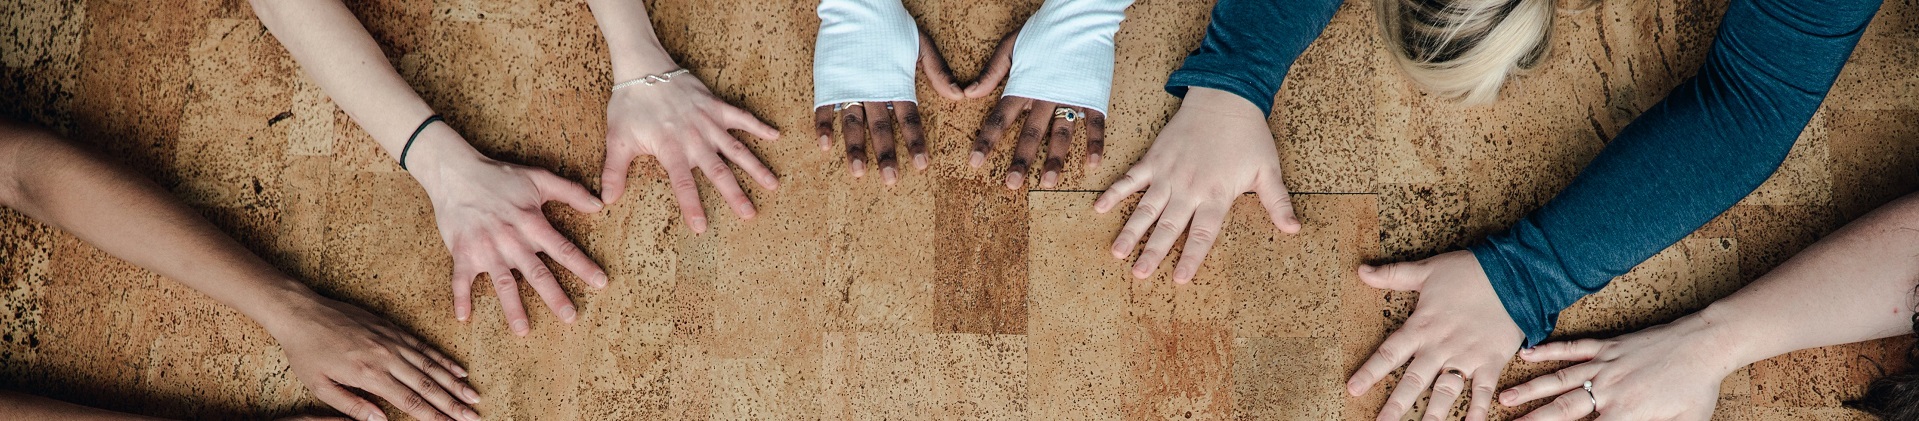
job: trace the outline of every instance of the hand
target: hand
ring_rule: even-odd
[[[268,326],[269,331],[279,342],[295,375],[320,400],[355,419],[366,421],[385,421],[387,417],[378,406],[349,390],[357,389],[377,396],[417,419],[475,421],[481,419],[469,405],[479,403],[480,395],[463,380],[468,374],[464,368],[421,340],[390,322],[353,305],[316,296],[309,300],[289,306],[291,317],[277,318],[278,324]]]
[[[1097,199],[1093,209],[1103,214],[1137,191],[1148,190],[1110,249],[1115,258],[1126,259],[1151,225],[1152,236],[1133,269],[1133,276],[1143,279],[1151,275],[1182,232],[1189,237],[1174,274],[1175,283],[1188,283],[1197,273],[1201,263],[1215,241],[1234,200],[1247,191],[1257,192],[1274,225],[1286,234],[1300,231],[1282,175],[1273,137],[1262,113],[1254,104],[1231,93],[1195,86],[1144,157]]]
[[[1520,357],[1527,361],[1585,361],[1580,364],[1535,379],[1501,393],[1499,397],[1502,404],[1512,406],[1543,398],[1556,397],[1552,402],[1526,415],[1522,420],[1578,420],[1596,412],[1602,420],[1709,420],[1715,407],[1723,379],[1744,364],[1732,361],[1728,356],[1737,354],[1735,342],[1716,335],[1711,325],[1696,315],[1612,339],[1589,339],[1544,344],[1521,352]],[[1593,393],[1589,395],[1581,386],[1591,380]]]
[[[896,184],[898,177],[898,164],[895,136],[904,142],[916,170],[924,171],[929,165],[923,125],[916,103],[912,101],[875,102],[848,103],[843,109],[831,104],[816,108],[816,131],[821,151],[831,151],[836,113],[840,119],[845,138],[847,167],[854,178],[862,178],[866,171],[867,141],[871,137],[882,182],[889,186]],[[935,45],[925,33],[921,32],[918,64],[936,92],[949,99],[958,100],[966,98],[951,74],[951,70]]]
[[[751,219],[757,212],[726,162],[738,166],[762,187],[776,190],[780,181],[745,144],[729,133],[729,129],[738,129],[763,139],[777,139],[781,134],[749,113],[717,98],[694,76],[689,73],[673,77],[671,81],[647,86],[634,86],[615,91],[608,104],[607,159],[602,177],[604,202],[613,203],[623,195],[630,163],[639,155],[654,156],[665,170],[683,218],[694,233],[703,233],[708,226],[692,171],[697,166],[741,219]]]
[[[608,281],[606,272],[547,221],[541,207],[547,201],[561,201],[582,212],[599,212],[603,207],[599,200],[581,186],[542,169],[506,163],[480,156],[451,130],[429,130],[420,141],[435,152],[441,150],[464,151],[455,153],[427,153],[411,169],[431,196],[437,224],[454,261],[452,283],[456,318],[464,322],[470,317],[473,280],[482,273],[488,274],[512,333],[524,337],[531,329],[512,270],[517,269],[560,320],[570,323],[576,320],[577,310],[537,252],[544,253],[596,289],[604,288]]]
[[[1002,97],[989,113],[976,134],[969,163],[971,168],[980,168],[986,163],[986,152],[994,146],[1018,117],[1024,116],[1024,126],[1020,131],[1012,160],[1008,166],[1005,185],[1008,189],[1018,190],[1027,179],[1031,164],[1037,157],[1042,135],[1046,133],[1048,154],[1039,184],[1040,188],[1052,188],[1058,185],[1066,156],[1069,151],[1077,121],[1086,120],[1087,148],[1084,164],[1087,169],[1097,168],[1102,158],[1105,130],[1105,116],[1097,110],[1030,98],[1009,95]],[[1010,73],[1015,42],[1020,31],[1017,27],[1000,44],[982,76],[963,92],[969,99],[989,95]],[[1060,110],[1069,110],[1077,116],[1071,119],[1059,117]]]
[[[1420,293],[1414,312],[1401,328],[1388,337],[1347,383],[1347,393],[1359,397],[1403,363],[1407,368],[1379,415],[1378,420],[1396,420],[1406,413],[1429,387],[1432,391],[1424,421],[1443,420],[1470,379],[1472,384],[1472,399],[1466,419],[1470,421],[1486,420],[1492,397],[1504,368],[1524,340],[1524,335],[1508,315],[1475,257],[1467,251],[1454,251],[1421,261],[1387,265],[1380,267],[1360,266],[1359,279],[1373,287]]]

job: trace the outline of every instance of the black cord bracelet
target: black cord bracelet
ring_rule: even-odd
[[[399,164],[403,170],[407,169],[406,163],[406,158],[411,146],[417,138],[421,132],[431,124],[435,122],[444,122],[443,116],[435,114],[425,119],[413,132],[409,137],[403,148],[399,158]]]

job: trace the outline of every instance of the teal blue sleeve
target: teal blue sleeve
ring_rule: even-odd
[[[1526,335],[1527,347],[1541,342],[1552,332],[1560,311],[1693,232],[1752,192],[1777,169],[1829,90],[1880,4],[1870,0],[1732,0],[1705,62],[1694,77],[1680,85],[1626,127],[1552,200],[1505,231],[1470,248],[1488,275],[1507,312]]]
[[[1202,43],[1169,78],[1165,89],[1173,95],[1183,97],[1189,87],[1202,87],[1231,92],[1248,100],[1270,115],[1274,98],[1292,64],[1323,31],[1343,1],[1336,0],[1219,0],[1214,9]]]

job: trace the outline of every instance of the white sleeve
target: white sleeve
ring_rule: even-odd
[[[919,45],[918,31],[915,22],[899,0],[823,0],[816,10],[821,21],[814,57],[814,85],[815,107],[852,101],[915,101],[915,68]]]
[[[1027,21],[1015,42],[1011,70],[1004,95],[1030,98],[1088,108],[1105,114],[1109,103],[1115,59],[1113,38],[1132,0],[1046,0],[1042,7]]]

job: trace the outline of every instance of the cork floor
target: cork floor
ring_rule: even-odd
[[[951,102],[922,89],[935,164],[892,188],[846,177],[839,152],[821,153],[810,138],[812,1],[649,1],[666,48],[720,94],[785,130],[786,140],[750,143],[784,181],[778,192],[748,187],[763,213],[749,222],[716,210],[712,232],[695,236],[679,222],[660,168],[643,159],[629,198],[594,216],[550,205],[555,222],[612,272],[612,287],[594,294],[563,278],[582,310],[581,322],[564,326],[542,310],[528,339],[509,335],[491,294],[479,293],[474,321],[462,325],[450,315],[449,262],[423,192],[302,74],[241,0],[0,0],[0,111],[53,127],[157,180],[259,253],[330,295],[373,308],[428,337],[470,368],[491,419],[1371,419],[1388,390],[1348,399],[1341,382],[1407,313],[1416,295],[1368,289],[1351,274],[1360,262],[1417,258],[1459,247],[1522,216],[1558,191],[1611,137],[1699,65],[1726,1],[1604,1],[1588,10],[1562,12],[1545,66],[1510,83],[1496,106],[1466,109],[1423,95],[1399,75],[1376,40],[1371,1],[1351,0],[1294,68],[1271,121],[1306,229],[1288,236],[1272,228],[1250,197],[1236,205],[1223,238],[1193,286],[1173,286],[1168,265],[1150,282],[1137,282],[1104,251],[1126,215],[1092,213],[1093,198],[1140,156],[1177,104],[1159,85],[1200,37],[1209,1],[1138,0],[1121,31],[1105,167],[1066,173],[1061,189],[1010,192],[997,186],[1000,171],[965,168],[965,147],[991,101]],[[171,417],[256,418],[320,407],[290,375],[273,339],[238,313],[13,212],[0,214],[0,386],[110,408]],[[1612,335],[1669,320],[1724,296],[1843,223],[1919,184],[1919,0],[1888,0],[1834,90],[1776,176],[1730,212],[1565,313],[1559,336]],[[408,79],[479,148],[503,159],[542,166],[598,186],[608,68],[599,33],[582,1],[358,0],[350,2]],[[1839,407],[1910,341],[1899,338],[1791,353],[1739,371],[1724,383],[1718,419],[1852,419],[1860,415]],[[961,75],[975,74],[997,39],[1037,8],[1038,1],[908,0]],[[1508,386],[1557,366],[1517,363],[1504,378]]]

